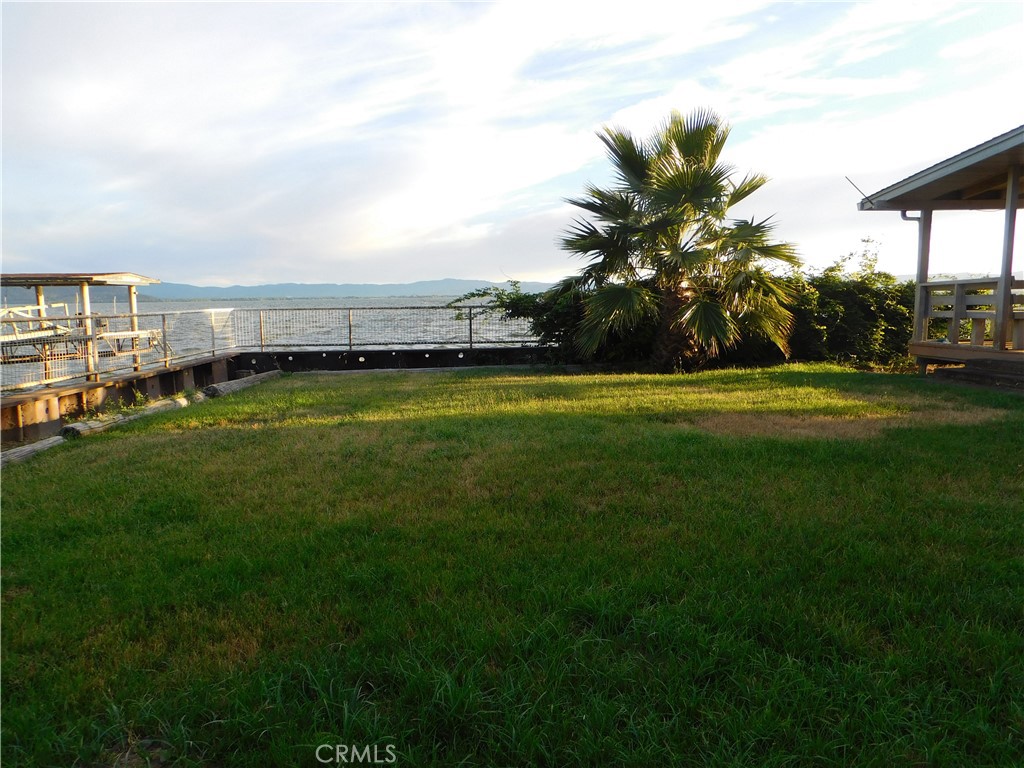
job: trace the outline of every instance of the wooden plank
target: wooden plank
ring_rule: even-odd
[[[966,306],[993,306],[994,308],[996,298],[994,294],[985,294],[981,295],[965,295],[964,302]]]
[[[964,300],[966,295],[966,286],[961,283],[955,286],[954,291],[953,314],[948,327],[947,337],[950,343],[957,344],[960,342],[960,324],[966,318],[965,313],[966,313]]]
[[[971,323],[971,334],[970,341],[971,345],[980,346],[984,345],[987,321],[982,318],[972,318]]]
[[[980,278],[969,278],[927,281],[923,284],[930,288],[945,288],[952,289],[955,285],[964,284],[975,288],[984,286],[988,286],[994,289],[998,284],[998,278],[992,277],[982,277]]]
[[[1018,350],[996,350],[989,346],[980,347],[967,344],[952,345],[945,342],[911,342],[909,351],[911,355],[923,359],[963,362],[970,360],[990,359],[1001,360],[1012,360],[1021,361],[1024,365],[1024,349]]]

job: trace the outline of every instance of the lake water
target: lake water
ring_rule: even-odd
[[[472,311],[446,307],[452,296],[411,297],[292,299],[253,299],[222,301],[195,300],[177,301],[140,299],[136,328],[126,316],[127,302],[93,304],[94,321],[96,370],[113,372],[130,369],[137,359],[145,367],[230,351],[431,348],[503,346],[532,346],[536,342],[525,320],[505,321],[499,314],[484,312],[477,303]],[[80,319],[70,318],[62,323],[69,328],[66,340],[52,340],[45,348],[38,344],[5,345],[1,376],[4,387],[20,386],[46,378],[73,378],[86,374],[85,327]],[[54,311],[49,317],[60,324]],[[67,307],[72,316],[76,307]]]

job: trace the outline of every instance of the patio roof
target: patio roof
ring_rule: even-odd
[[[91,286],[133,286],[157,284],[161,280],[127,272],[117,272],[115,273],[20,273],[0,274],[0,285],[8,287],[65,286],[79,286],[84,283]]]
[[[880,210],[891,211],[958,210],[1005,209],[1009,172],[1013,166],[1024,166],[1024,124],[1003,134],[934,165],[865,198],[857,205],[860,211]],[[1024,189],[1017,197],[1015,208],[1024,208]]]

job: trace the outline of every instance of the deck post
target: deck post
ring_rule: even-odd
[[[915,298],[912,342],[927,341],[928,318],[930,311],[930,294],[927,286],[929,265],[932,216],[932,210],[922,210],[919,217],[910,217],[904,209],[901,213],[901,218],[908,221],[916,221],[918,225],[918,253]],[[927,372],[927,364],[918,361],[919,372],[923,375]]]
[[[927,286],[929,266],[932,210],[922,210],[919,217],[910,217],[906,215],[906,211],[901,212],[902,219],[910,221],[916,221],[918,225],[918,254],[916,279],[917,287],[915,298],[913,341],[927,341],[927,320],[930,309],[930,298]]]
[[[35,288],[36,302],[38,315],[40,319],[39,324],[40,331],[45,327],[42,319],[46,317],[46,305],[43,286],[38,284]],[[43,369],[44,379],[48,380],[51,376],[52,371],[50,349],[50,344],[43,343],[42,347]]]
[[[128,292],[130,320],[130,329],[133,333],[132,340],[133,359],[134,363],[133,369],[136,371],[141,371],[141,359],[138,333],[139,329],[138,314],[137,291],[136,285],[128,286]]]
[[[950,344],[960,344],[960,338],[961,324],[966,318],[966,284],[959,282],[954,286],[953,295],[953,312],[949,322],[947,337]]]
[[[995,325],[993,337],[993,350],[1005,350],[1010,340],[1010,331],[1013,320],[1013,302],[1011,290],[1013,280],[1012,267],[1017,203],[1019,192],[1021,167],[1013,164],[1008,171],[1005,211],[1003,248],[1001,268],[995,301]]]
[[[89,282],[80,282],[80,295],[82,304],[83,328],[85,335],[85,359],[87,375],[87,380],[98,381],[96,353],[97,349],[92,318],[89,286]]]

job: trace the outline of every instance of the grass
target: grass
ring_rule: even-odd
[[[3,477],[3,765],[316,765],[317,744],[393,747],[398,765],[1008,766],[1024,762],[1024,400],[1012,395],[951,388],[907,376],[862,374],[824,365],[673,377],[474,371],[285,377],[231,396],[132,423],[6,468]]]

